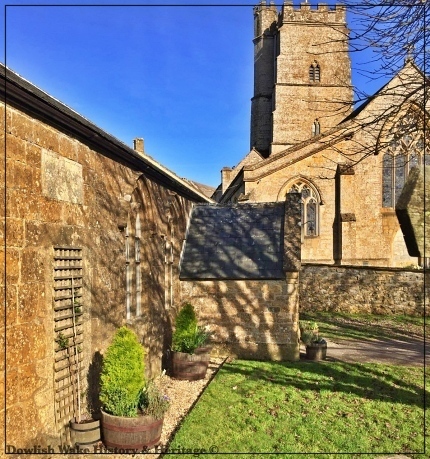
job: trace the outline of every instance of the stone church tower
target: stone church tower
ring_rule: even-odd
[[[302,3],[298,9],[291,1],[285,1],[280,14],[273,3],[267,5],[263,0],[254,10],[254,93],[251,110],[251,148],[255,148],[265,157],[326,131],[340,122],[351,112],[353,95],[351,80],[351,66],[348,51],[348,36],[345,7],[338,5],[333,11],[325,4],[319,4],[316,10],[307,3]]]

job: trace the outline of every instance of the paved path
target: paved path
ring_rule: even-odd
[[[327,339],[327,361],[334,361],[355,362],[370,363],[381,363],[414,366],[423,366],[424,362],[424,350],[425,348],[426,363],[430,365],[430,344],[428,343],[424,347],[424,340],[420,340],[412,339],[407,341],[393,340],[355,340],[350,339],[346,340],[339,339],[331,340]],[[305,349],[302,345],[301,350],[302,358],[305,353]]]

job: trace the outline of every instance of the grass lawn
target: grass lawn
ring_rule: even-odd
[[[360,457],[360,453],[422,453],[424,446],[424,417],[423,413],[424,395],[423,368],[382,365],[330,362],[262,362],[237,360],[224,365],[180,428],[170,446],[170,451],[186,452],[201,450],[223,453],[254,453],[253,457],[280,457],[272,454],[265,455],[257,453],[320,453],[319,458],[335,457],[332,453],[351,453],[346,457]]]

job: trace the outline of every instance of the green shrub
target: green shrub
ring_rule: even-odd
[[[310,345],[313,343],[318,343],[322,341],[319,335],[319,328],[317,322],[307,321],[299,321],[300,334],[300,338],[302,342],[306,345]]]
[[[126,327],[121,327],[115,335],[112,342],[108,348],[103,359],[101,378],[100,400],[105,411],[110,414],[115,416],[136,417],[137,413],[140,396],[145,385],[144,370],[144,351],[142,346],[139,342],[136,334]]]
[[[175,323],[175,331],[179,333],[186,333],[190,332],[192,333],[197,325],[197,318],[193,307],[190,303],[186,303],[180,310],[176,318]]]
[[[209,337],[209,333],[204,330],[204,328],[197,325],[197,318],[193,307],[190,303],[186,303],[181,309],[178,314],[175,321],[175,329],[172,338],[172,350],[176,352],[192,353],[199,347],[205,344]]]

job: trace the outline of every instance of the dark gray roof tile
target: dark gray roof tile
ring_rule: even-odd
[[[180,279],[280,279],[284,277],[283,269],[284,231],[284,203],[262,203],[226,205],[196,205],[193,210],[182,258],[180,275]]]

